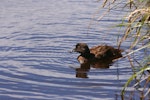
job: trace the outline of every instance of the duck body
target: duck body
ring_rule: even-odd
[[[121,55],[122,50],[114,48],[114,47],[106,45],[101,45],[93,47],[89,49],[88,45],[85,43],[77,43],[75,48],[74,51],[80,53],[80,54],[77,59],[78,59],[79,63],[82,64],[88,63],[92,65],[97,68],[97,67],[100,68],[98,67],[103,68],[109,68],[109,66],[113,61],[114,60],[118,58],[122,57],[122,53]]]

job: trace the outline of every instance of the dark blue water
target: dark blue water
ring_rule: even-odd
[[[118,61],[111,66],[110,69],[91,69],[88,73],[88,79],[76,78],[74,69],[70,68],[70,66],[76,67],[80,66],[75,58],[79,55],[75,53],[70,53],[74,46],[77,42],[83,42],[88,43],[90,47],[96,45],[105,43],[113,46],[117,46],[117,36],[123,32],[117,28],[114,28],[115,24],[112,23],[116,22],[120,23],[121,19],[117,16],[123,16],[123,11],[116,10],[105,18],[98,22],[97,20],[100,15],[104,13],[105,9],[101,10],[98,9],[101,4],[93,0],[62,0],[58,1],[54,0],[1,0],[0,3],[0,71],[0,100],[84,100],[82,99],[91,100],[109,100],[120,99],[120,91],[123,85],[131,74],[130,66],[126,59]],[[126,48],[130,43],[126,42],[122,48]]]

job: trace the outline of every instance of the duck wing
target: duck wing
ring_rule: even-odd
[[[114,47],[105,45],[99,45],[101,46],[96,46],[91,48],[90,51],[92,53],[95,55],[95,58],[100,59],[111,59],[112,60],[117,58],[122,57],[121,52],[119,49],[115,49]]]

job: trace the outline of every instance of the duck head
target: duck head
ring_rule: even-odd
[[[90,50],[87,44],[85,43],[77,43],[75,49],[74,47],[73,51],[76,52],[83,54],[87,54],[90,53]]]

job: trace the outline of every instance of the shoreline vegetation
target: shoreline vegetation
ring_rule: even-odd
[[[130,11],[126,13],[130,13],[124,18],[122,18],[122,23],[119,24],[115,27],[122,28],[122,27],[125,29],[123,34],[122,36],[118,38],[118,48],[120,47],[122,43],[123,43],[128,39],[132,39],[131,44],[128,49],[129,49],[129,52],[123,57],[127,57],[129,60],[131,67],[133,73],[131,77],[129,77],[127,81],[123,87],[122,91],[120,92],[121,94],[121,99],[124,100],[133,100],[139,98],[137,99],[144,100],[149,100],[150,98],[150,57],[149,53],[150,45],[150,0],[126,0],[128,1],[123,3],[124,7],[122,8],[120,7],[119,9],[129,9]],[[99,16],[98,20],[100,20],[102,19],[115,8],[115,5],[120,4],[122,4],[122,0],[104,0],[102,1],[98,0],[98,2],[102,2],[102,8],[104,8],[108,9],[107,11],[102,14],[104,15]],[[139,60],[138,61],[134,55],[135,53],[141,50],[143,50],[143,55],[137,55],[142,58]],[[134,89],[134,91],[128,92],[128,86],[133,87]]]

